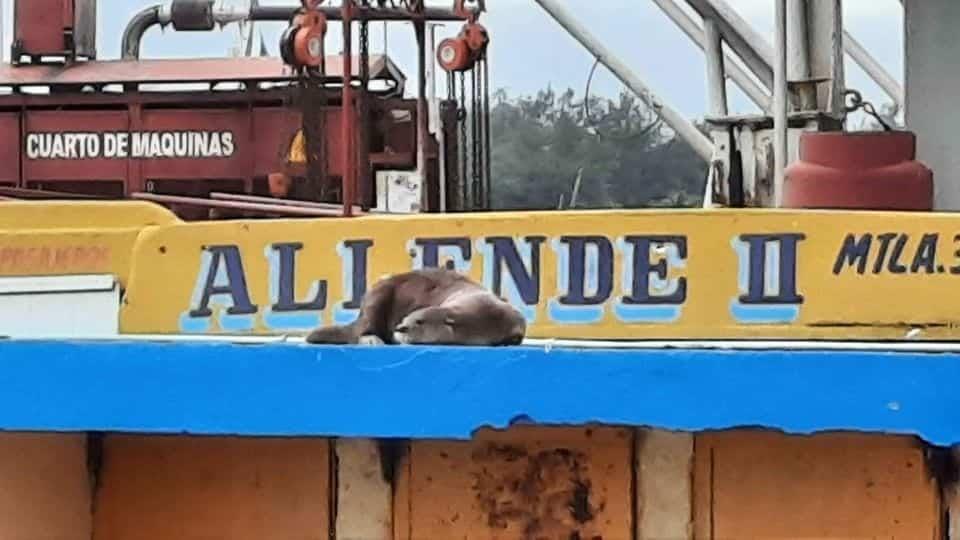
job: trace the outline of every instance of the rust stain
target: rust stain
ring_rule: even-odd
[[[0,247],[0,275],[13,275],[31,272],[61,272],[71,270],[98,270],[108,268],[111,260],[111,247],[103,245],[68,245],[60,246]]]
[[[560,447],[530,452],[522,446],[490,443],[479,446],[471,455],[475,465],[473,489],[476,500],[490,528],[504,530],[509,528],[521,530],[524,540],[554,539],[585,540],[604,540],[598,535],[589,535],[585,529],[603,509],[605,503],[597,501],[589,475],[587,455],[582,452]]]

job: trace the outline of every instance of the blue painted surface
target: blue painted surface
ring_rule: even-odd
[[[597,350],[518,348],[321,347],[293,344],[247,345],[212,344],[9,342],[0,343],[0,430],[163,432],[207,434],[368,436],[460,439],[482,426],[504,427],[522,415],[543,424],[578,424],[595,422],[686,430],[705,430],[757,425],[793,433],[842,430],[914,434],[938,446],[960,443],[960,355],[821,351]]]

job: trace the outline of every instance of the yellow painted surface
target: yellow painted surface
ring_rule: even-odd
[[[139,234],[145,227],[178,223],[178,219],[163,207],[154,204],[135,201],[123,202],[5,202],[0,205],[0,276],[62,275],[92,273],[107,273],[116,275],[124,285],[133,260],[133,246]]]
[[[470,247],[469,259],[461,256],[457,267],[490,287],[496,280],[490,245],[499,245],[502,293],[527,313],[530,337],[589,338],[720,338],[729,337],[836,338],[943,338],[960,336],[960,302],[956,302],[960,269],[960,216],[929,213],[862,213],[795,211],[652,211],[503,213],[464,215],[378,216],[360,218],[180,224],[149,229],[138,242],[121,326],[124,332],[297,333],[319,324],[350,321],[356,312],[343,309],[352,292],[347,279],[351,275],[351,253],[366,253],[366,283],[416,267],[423,258],[423,243],[453,238]],[[465,252],[448,247],[440,250],[438,261],[454,260]],[[576,257],[583,236],[598,241],[582,249],[586,257]],[[367,242],[370,248],[350,250],[351,242]],[[282,287],[283,276],[294,276],[290,287]],[[204,306],[204,290],[214,293]],[[654,237],[648,249],[642,240]],[[233,303],[234,313],[223,316]],[[515,273],[506,270],[512,260]]]
[[[164,207],[153,203],[138,201],[12,201],[0,203],[0,231],[11,230],[21,230],[103,228],[138,228],[150,225],[164,225],[178,223],[178,218]]]

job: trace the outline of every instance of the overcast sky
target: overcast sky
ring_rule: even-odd
[[[650,0],[565,0],[565,4],[645,81],[661,98],[691,118],[704,115],[706,97],[703,54]],[[532,0],[487,0],[488,11],[483,20],[492,38],[490,64],[493,87],[504,87],[512,94],[530,94],[549,85],[560,89],[571,87],[581,94],[594,59]],[[898,80],[902,82],[902,7],[898,0],[845,0],[845,26]],[[202,56],[223,56],[237,40],[238,29],[235,24],[215,33],[192,34],[152,29],[143,41],[142,56],[157,58]],[[157,0],[99,0],[98,48],[101,59],[118,58],[122,31],[133,14]],[[412,79],[415,75],[414,43],[411,26],[397,22],[388,28],[389,55]],[[727,0],[757,31],[772,42],[773,0]],[[848,58],[848,86],[859,89],[878,105],[889,100]],[[615,96],[623,86],[609,73],[601,69],[595,78],[593,88],[597,94]],[[260,24],[270,53],[275,54],[282,23]],[[731,85],[734,112],[756,112],[755,108]],[[371,46],[374,53],[383,51],[383,26],[371,24]],[[339,29],[333,24],[328,41],[331,53],[341,49]],[[5,35],[9,42],[12,0],[0,0],[6,4]],[[451,24],[438,31],[438,37],[457,33],[457,26]],[[293,4],[297,0],[261,0],[261,4]],[[453,0],[427,0],[430,5],[450,5]],[[245,0],[217,0],[232,4],[245,5]],[[4,54],[8,57],[9,45],[4,45]]]

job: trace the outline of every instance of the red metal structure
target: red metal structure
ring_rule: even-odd
[[[340,6],[322,6],[319,0],[304,0],[301,6],[251,7],[248,13],[218,11],[209,0],[181,0],[146,8],[131,21],[123,37],[124,60],[99,61],[91,44],[95,42],[96,0],[43,0],[47,14],[58,13],[63,17],[39,16],[36,0],[18,0],[15,12],[14,64],[0,66],[0,139],[19,143],[0,146],[0,194],[6,198],[46,198],[76,195],[149,198],[171,207],[185,219],[205,219],[243,215],[326,215],[339,208],[348,216],[377,207],[376,175],[380,171],[405,171],[422,175],[423,210],[464,209],[472,205],[457,196],[470,190],[463,160],[467,142],[456,137],[466,117],[485,116],[485,111],[466,115],[466,97],[453,94],[438,105],[441,133],[430,133],[422,64],[417,98],[405,97],[406,77],[388,57],[368,54],[365,35],[369,21],[413,21],[418,28],[428,20],[463,20],[473,24],[483,5],[468,9],[461,0],[448,10],[424,7],[421,2],[398,0],[343,0]],[[139,59],[139,39],[150,26],[172,24],[176,30],[205,31],[235,20],[284,21],[289,25],[280,42],[281,58],[259,57],[171,60]],[[325,55],[326,24],[342,23],[345,37],[343,56]],[[352,26],[360,26],[361,46],[358,56],[351,53]],[[293,144],[303,141],[304,162],[290,159]],[[475,154],[486,152],[472,136]]]

